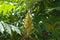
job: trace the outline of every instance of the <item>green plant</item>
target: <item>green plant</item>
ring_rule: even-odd
[[[60,31],[60,0],[0,0],[0,32],[1,36],[0,34],[0,40],[27,40],[25,39],[32,40],[60,40],[60,33],[59,35]],[[30,24],[30,28],[28,26],[28,30],[31,28],[31,25],[34,26],[32,28],[34,28],[27,32],[27,29],[25,27],[27,24],[29,26]],[[29,36],[24,36],[27,35],[28,32]],[[29,23],[26,21],[27,20],[29,21]],[[31,30],[35,30],[32,32],[31,31]],[[29,17],[27,19],[25,17]],[[31,15],[31,19],[30,17]],[[26,33],[25,31],[26,29]],[[31,12],[28,12],[29,11]]]

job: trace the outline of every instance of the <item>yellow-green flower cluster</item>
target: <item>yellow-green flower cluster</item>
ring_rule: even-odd
[[[30,12],[27,12],[24,22],[24,27],[25,29],[24,30],[27,35],[29,35],[33,33],[34,26],[32,20],[31,15],[30,17]]]

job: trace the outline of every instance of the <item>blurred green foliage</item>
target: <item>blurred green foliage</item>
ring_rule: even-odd
[[[0,40],[20,40],[25,37],[26,34],[25,34],[23,30],[25,29],[23,27],[24,23],[24,19],[26,15],[26,14],[28,11],[29,9],[30,11],[30,15],[31,15],[34,26],[34,30],[35,32],[31,34],[33,35],[29,35],[32,37],[28,38],[28,40],[60,40],[60,0],[0,0]]]

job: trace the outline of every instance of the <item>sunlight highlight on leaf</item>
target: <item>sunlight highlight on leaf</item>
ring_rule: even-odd
[[[3,33],[4,32],[4,28],[1,22],[0,23],[0,32]]]

